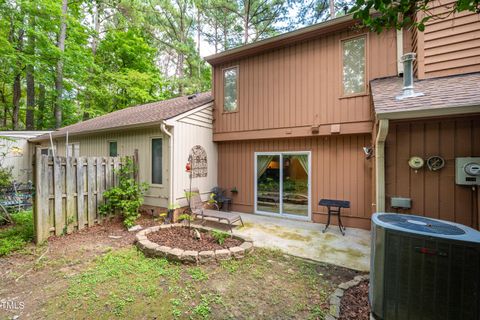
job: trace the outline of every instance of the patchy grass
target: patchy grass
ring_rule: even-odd
[[[0,256],[6,255],[14,251],[24,248],[29,242],[33,241],[34,236],[33,223],[33,216],[32,211],[25,211],[21,212],[12,214],[12,218],[15,223],[11,226],[0,229]]]
[[[327,308],[327,298],[335,284],[353,277],[353,271],[328,265],[311,263],[285,255],[278,251],[258,249],[252,254],[239,261],[231,260],[208,266],[184,266],[161,259],[148,258],[134,248],[130,247],[107,253],[95,260],[88,269],[69,278],[67,288],[56,297],[47,302],[45,316],[49,318],[102,319],[152,319],[244,319],[267,318],[323,319]]]

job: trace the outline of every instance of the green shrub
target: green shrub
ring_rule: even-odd
[[[222,246],[225,241],[230,235],[227,233],[221,231],[215,230],[212,231],[212,237]]]
[[[33,241],[34,237],[34,231],[33,216],[32,211],[25,211],[21,212],[12,214],[13,226],[0,230],[0,257],[16,250],[22,249],[29,242]]]
[[[122,167],[116,171],[119,178],[119,182],[117,186],[105,191],[103,195],[106,203],[100,207],[100,213],[105,215],[119,212],[123,217],[124,225],[128,228],[132,227],[135,223],[140,214],[138,210],[143,203],[143,196],[148,187],[146,183],[138,184],[133,177],[133,175],[136,169],[132,159],[130,158],[125,158]]]

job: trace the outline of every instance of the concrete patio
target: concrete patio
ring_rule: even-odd
[[[336,225],[331,225],[325,234],[322,231],[326,225],[289,219],[282,217],[273,217],[242,213],[239,213],[242,217],[245,226],[235,228],[233,232],[239,235],[247,236],[253,239],[255,246],[275,249],[279,249],[288,254],[316,261],[329,263],[361,271],[369,271],[370,257],[370,232],[362,229],[347,228],[345,236],[342,236]],[[221,225],[211,222],[217,227]]]

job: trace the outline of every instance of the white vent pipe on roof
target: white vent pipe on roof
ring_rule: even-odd
[[[395,97],[399,100],[406,98],[412,97],[423,96],[423,93],[418,93],[414,92],[414,88],[413,67],[413,61],[415,60],[416,54],[414,53],[407,53],[402,56],[401,60],[403,64],[403,91],[402,95]]]

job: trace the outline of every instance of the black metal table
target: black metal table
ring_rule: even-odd
[[[328,211],[328,218],[326,226],[324,230],[322,231],[324,232],[326,231],[330,224],[332,214],[333,215],[337,215],[338,217],[338,225],[342,235],[346,235],[344,231],[347,229],[343,226],[341,219],[341,209],[344,208],[350,208],[350,202],[345,200],[323,199],[319,200],[319,205],[327,207]]]

